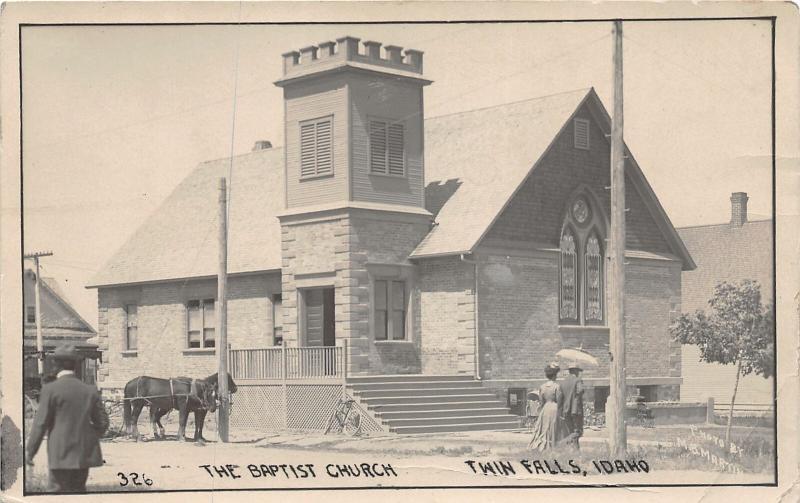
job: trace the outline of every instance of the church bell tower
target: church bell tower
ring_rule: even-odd
[[[423,52],[350,37],[343,37],[283,54],[283,76],[274,83],[284,90],[285,163],[285,210],[279,217],[282,225],[284,337],[288,345],[307,346],[347,345],[349,374],[387,373],[382,343],[388,340],[412,341],[413,267],[407,257],[430,229],[431,215],[425,208],[423,88],[432,82],[423,78]],[[395,315],[385,305],[387,295],[393,298]]]

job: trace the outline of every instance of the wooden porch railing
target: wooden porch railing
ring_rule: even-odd
[[[284,346],[272,348],[254,349],[230,349],[229,354],[229,369],[234,380],[273,380],[322,379],[344,379],[346,375],[346,345],[340,346],[297,347],[291,348]]]

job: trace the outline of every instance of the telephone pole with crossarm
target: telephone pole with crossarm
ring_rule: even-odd
[[[33,259],[35,264],[35,309],[36,331],[37,356],[38,366],[38,373],[40,377],[44,374],[44,357],[43,338],[41,322],[40,295],[40,267],[39,258],[53,255],[52,251],[40,251],[23,255],[25,259]]]
[[[624,458],[627,447],[625,417],[626,393],[625,342],[625,268],[624,261],[626,236],[625,227],[625,163],[623,129],[623,65],[622,20],[614,20],[613,82],[614,86],[610,163],[611,177],[611,202],[609,254],[609,329],[611,361],[610,368],[610,394],[607,410],[611,412],[608,423],[610,455],[620,459]]]
[[[217,343],[218,365],[218,392],[220,400],[220,405],[218,409],[218,431],[219,439],[223,442],[229,442],[229,418],[230,410],[228,382],[228,355],[227,332],[227,191],[226,178],[219,178],[218,238],[219,252],[217,310],[217,321],[218,339]]]

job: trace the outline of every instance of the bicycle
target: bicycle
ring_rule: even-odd
[[[325,434],[334,433],[344,433],[349,436],[355,436],[359,434],[361,429],[360,414],[354,408],[355,400],[349,398],[347,399],[341,398],[338,402],[335,410],[329,420]]]

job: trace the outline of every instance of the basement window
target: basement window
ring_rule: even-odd
[[[658,394],[658,385],[645,385],[638,387],[638,395],[642,397],[644,402],[656,402]]]
[[[585,119],[576,119],[574,121],[574,147],[580,149],[590,149],[589,121]]]

